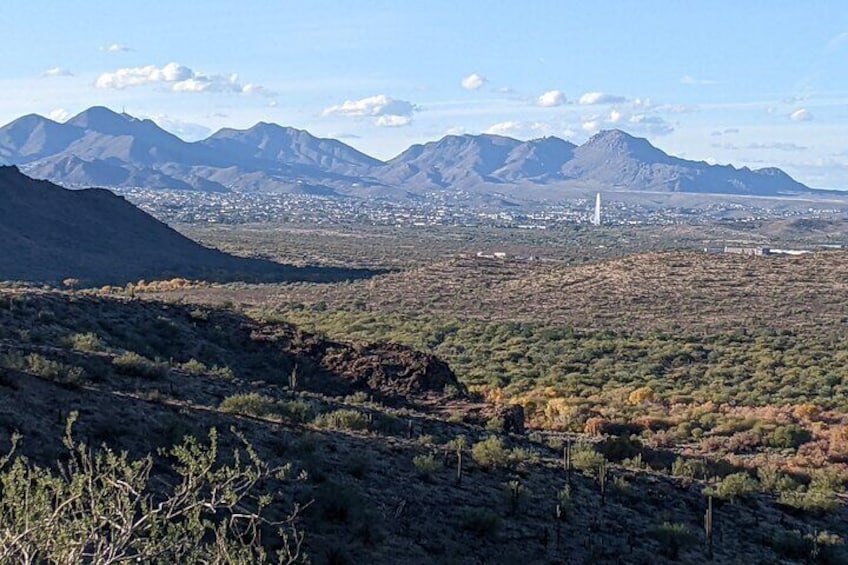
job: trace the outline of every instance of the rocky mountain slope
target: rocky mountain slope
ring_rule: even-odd
[[[37,115],[27,115],[0,128],[0,162],[20,165],[27,174],[71,186],[135,187],[227,191],[287,192],[366,197],[406,197],[413,193],[466,190],[482,195],[501,193],[527,197],[526,187],[536,190],[536,196],[560,198],[576,190],[686,192],[753,195],[810,194],[810,190],[775,167],[753,170],[686,160],[669,156],[646,141],[617,130],[601,131],[581,146],[553,137],[523,141],[495,135],[447,136],[437,141],[413,146],[384,164],[335,139],[319,139],[305,131],[262,122],[246,130],[222,129],[206,139],[192,143],[185,142],[153,123],[95,106],[61,124]]]
[[[146,278],[197,277],[232,280],[244,277],[263,280],[309,279],[318,280],[363,276],[367,273],[344,269],[296,268],[263,260],[235,257],[203,246],[185,237],[115,194],[103,189],[67,190],[46,181],[32,180],[14,167],[0,167],[0,280],[57,281],[73,277],[89,283],[122,283]]]

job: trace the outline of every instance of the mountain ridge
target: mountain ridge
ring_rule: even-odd
[[[201,278],[212,280],[333,280],[356,278],[372,274],[352,269],[335,269],[282,265],[266,260],[238,257],[202,245],[188,238],[106,189],[67,190],[48,181],[31,179],[14,166],[0,166],[0,280],[18,280],[52,282],[73,278],[92,284],[122,284],[142,279]]]
[[[449,135],[435,141],[414,145],[387,161],[378,160],[338,140],[313,136],[309,131],[262,121],[247,129],[222,128],[201,141],[186,142],[150,121],[95,105],[62,124],[35,114],[26,115],[0,128],[0,160],[21,166],[28,175],[71,186],[137,187],[222,192],[295,192],[340,196],[399,198],[436,191],[462,190],[484,195],[492,192],[521,194],[523,188],[534,187],[553,197],[562,197],[576,189],[730,194],[768,196],[812,194],[812,190],[775,167],[756,169],[717,165],[670,156],[646,140],[616,129],[601,131],[579,146],[554,136],[524,141],[491,134]]]

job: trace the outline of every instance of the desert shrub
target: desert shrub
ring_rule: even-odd
[[[281,401],[277,403],[277,408],[280,414],[289,420],[300,423],[305,423],[313,420],[315,413],[315,408],[312,403],[301,400],[291,400],[289,401]]]
[[[769,492],[778,494],[798,490],[799,484],[784,473],[775,465],[763,465],[757,469],[757,477],[762,490]]]
[[[501,521],[498,515],[488,509],[480,508],[471,508],[463,511],[460,520],[461,528],[479,538],[491,537],[497,534],[501,526]]]
[[[816,563],[839,565],[848,562],[848,556],[843,539],[838,535],[825,531],[815,534],[803,534],[795,529],[787,531],[780,531],[766,539],[767,544],[773,548],[777,554],[786,559]]]
[[[628,437],[620,437],[614,436],[606,439],[597,445],[597,450],[605,457],[610,460],[619,462],[625,459],[630,459],[641,453],[642,449],[642,443],[637,439],[632,439]]]
[[[739,498],[749,496],[755,493],[759,490],[759,483],[746,472],[739,472],[725,476],[719,483],[713,487],[707,487],[704,491],[705,494],[715,497],[719,499],[733,502]]]
[[[244,393],[230,396],[224,399],[219,406],[219,409],[224,412],[249,416],[260,418],[266,418],[277,415],[279,410],[277,402],[273,398],[256,393]]]
[[[671,469],[672,476],[688,479],[701,479],[706,477],[707,469],[703,461],[695,459],[688,459],[681,457],[677,457],[673,463]]]
[[[605,461],[604,456],[596,451],[591,445],[585,444],[579,444],[572,449],[571,458],[572,464],[574,468],[590,475],[594,475],[598,469]]]
[[[334,411],[321,414],[314,419],[313,423],[320,428],[342,430],[358,430],[356,431],[368,430],[370,423],[368,417],[361,412],[351,409],[339,409]]]
[[[659,542],[661,551],[664,555],[674,560],[679,559],[681,552],[695,543],[696,539],[693,533],[685,524],[665,522],[656,528],[653,533],[654,538]]]
[[[816,513],[820,514],[832,511],[838,507],[838,503],[836,495],[833,491],[828,492],[823,490],[805,490],[800,489],[792,491],[786,491],[780,492],[778,500],[781,504],[807,512]]]
[[[173,480],[151,486],[152,471],[160,463],[151,456],[136,460],[105,447],[94,451],[73,439],[71,431],[75,413],[68,422],[64,443],[69,453],[58,469],[36,466],[23,457],[0,457],[0,527],[4,540],[0,547],[0,563],[44,562],[49,563],[86,563],[129,562],[206,563],[219,562],[223,554],[238,562],[253,563],[273,561],[291,563],[299,561],[303,535],[294,528],[296,513],[290,514],[281,521],[272,523],[265,518],[268,495],[259,484],[273,477],[283,478],[285,468],[271,468],[257,457],[252,448],[246,444],[227,458],[218,450],[217,432],[210,430],[208,444],[189,436],[167,452],[168,459],[160,462],[168,467]],[[276,525],[280,548],[274,556],[262,545],[259,532],[261,524]]]
[[[502,440],[496,436],[491,436],[481,441],[476,443],[472,447],[472,458],[476,463],[485,468],[498,468],[507,466],[510,461],[510,455],[509,451],[504,445]]]
[[[48,358],[38,353],[31,353],[25,356],[19,353],[10,353],[0,358],[0,365],[23,372],[70,387],[77,387],[86,379],[85,371],[80,367],[65,364]]]
[[[778,426],[771,432],[765,438],[768,445],[775,447],[796,449],[811,440],[811,433],[800,426],[793,424]]]
[[[68,339],[69,344],[74,350],[84,352],[91,352],[103,350],[103,345],[101,340],[97,333],[89,332],[87,333],[76,333],[71,335]]]
[[[180,369],[191,375],[198,376],[203,375],[209,371],[208,367],[203,363],[196,359],[192,358],[186,362],[179,365]]]
[[[344,402],[351,404],[366,404],[370,402],[370,395],[364,391],[358,391],[354,393],[345,397]]]
[[[158,379],[166,376],[168,372],[167,364],[152,361],[134,352],[128,351],[112,359],[112,364],[119,373],[127,375],[151,379]]]
[[[438,470],[443,468],[443,463],[431,454],[415,456],[412,461],[416,471],[416,474],[423,480],[430,481]]]

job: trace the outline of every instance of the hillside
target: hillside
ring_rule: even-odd
[[[413,146],[387,162],[379,161],[337,140],[318,138],[303,130],[262,122],[244,130],[225,128],[198,142],[187,143],[151,122],[101,107],[92,107],[62,124],[37,115],[24,116],[0,128],[0,160],[21,166],[29,175],[72,186],[141,187],[152,189],[302,193],[335,196],[405,198],[433,191],[466,191],[482,197],[505,195],[523,200],[562,199],[580,192],[599,190],[676,193],[706,193],[765,196],[811,195],[811,190],[776,168],[751,169],[673,158],[644,140],[618,130],[602,131],[580,146],[555,137],[523,141],[496,135],[448,135],[439,140]]]
[[[702,527],[707,504],[701,479],[666,476],[669,454],[636,442],[579,434],[510,434],[499,430],[506,420],[485,416],[486,428],[476,414],[487,405],[467,396],[451,374],[438,360],[395,346],[347,344],[323,340],[285,324],[270,322],[217,308],[158,303],[78,293],[50,293],[0,289],[0,448],[7,450],[13,430],[24,433],[18,451],[47,467],[66,456],[61,441],[65,422],[72,410],[79,415],[72,433],[80,442],[128,450],[132,458],[179,441],[186,433],[203,439],[210,427],[218,428],[222,457],[243,438],[255,446],[257,455],[273,466],[290,465],[287,478],[270,478],[261,487],[271,491],[269,516],[282,516],[301,505],[295,525],[304,536],[303,550],[314,563],[618,563],[799,562],[838,563],[844,556],[840,533],[848,526],[842,503],[824,513],[794,509],[770,495],[728,489],[714,499],[714,540],[710,550]],[[152,484],[168,483],[167,459],[156,458]],[[384,368],[394,375],[379,376],[374,360],[396,355]],[[563,469],[563,449],[570,444],[573,461],[569,473]],[[462,453],[462,479],[457,481],[458,453]],[[271,546],[282,541],[269,534],[264,540]],[[391,392],[404,381],[402,397]]]
[[[95,189],[70,191],[45,181],[36,181],[24,175],[15,167],[0,167],[0,279],[55,282],[72,277],[91,284],[124,283],[141,279],[182,277],[233,280],[243,278],[269,280],[336,280],[366,275],[369,273],[342,269],[296,268],[262,260],[234,257],[194,242],[107,190]]]

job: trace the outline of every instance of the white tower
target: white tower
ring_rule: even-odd
[[[597,226],[601,226],[601,197],[600,192],[596,194],[594,214],[592,222],[593,225]]]

